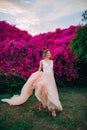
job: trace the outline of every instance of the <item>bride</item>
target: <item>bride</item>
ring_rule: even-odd
[[[42,107],[48,107],[48,110],[51,111],[53,117],[56,117],[56,110],[61,111],[63,110],[62,106],[59,99],[57,88],[54,77],[53,66],[53,60],[50,60],[51,56],[51,54],[50,50],[46,49],[45,51],[44,49],[43,56],[43,60],[40,61],[40,65],[38,71],[35,71],[37,72],[31,74],[31,75],[26,82],[23,87],[21,91],[21,93],[18,97],[18,95],[15,95],[9,99],[5,98],[6,99],[1,99],[2,102],[6,102],[11,105],[19,105],[24,103],[32,94],[33,90],[35,90],[35,95],[39,101],[40,102],[39,105],[39,111],[43,110],[42,109]]]

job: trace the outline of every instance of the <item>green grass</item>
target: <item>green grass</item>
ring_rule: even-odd
[[[43,109],[42,113],[38,111],[38,102],[34,95],[34,93],[27,102],[19,106],[10,106],[6,103],[4,103],[0,102],[0,130],[87,130],[87,92],[87,88],[83,87],[84,88],[78,87],[71,88],[67,87],[69,88],[59,88],[59,93],[61,102],[64,110],[61,113],[57,111],[57,117],[55,118],[52,117],[50,112],[48,112],[47,108]],[[2,94],[1,96],[0,94],[0,98],[9,97],[13,96],[11,95],[13,94]]]

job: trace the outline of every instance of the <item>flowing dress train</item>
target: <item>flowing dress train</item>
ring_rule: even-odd
[[[35,90],[35,95],[38,100],[43,104],[43,107],[48,107],[49,110],[53,109],[57,109],[57,110],[61,111],[63,110],[62,106],[60,102],[57,88],[56,83],[54,78],[53,69],[53,63],[52,59],[49,65],[44,59],[43,61],[43,71],[38,71],[36,72],[31,74],[31,75],[26,82],[23,87],[21,91],[20,95],[15,95],[9,99],[5,98],[6,99],[1,99],[2,102],[6,102],[11,105],[19,105],[24,103],[32,94],[33,90]]]

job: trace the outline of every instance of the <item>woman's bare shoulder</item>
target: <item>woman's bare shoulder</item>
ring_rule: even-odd
[[[40,60],[40,64],[43,64],[43,61],[45,60]]]

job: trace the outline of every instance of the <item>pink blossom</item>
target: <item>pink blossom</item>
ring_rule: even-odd
[[[66,80],[69,81],[78,77],[78,68],[75,67],[75,63],[77,62],[77,58],[70,48],[70,43],[72,40],[76,35],[76,30],[81,27],[79,26],[72,26],[66,29],[60,30],[62,29],[57,29],[53,32],[49,32],[33,36],[29,35],[27,31],[23,31],[19,29],[12,25],[11,25],[4,21],[0,21],[0,71],[3,71],[5,74],[10,75],[14,70],[14,73],[18,73],[20,77],[29,77],[31,73],[32,73],[38,70],[39,64],[39,62],[42,58],[42,54],[43,50],[47,48],[51,50],[52,54],[52,58],[54,61],[54,70],[56,75],[61,78],[64,77],[65,77]]]

